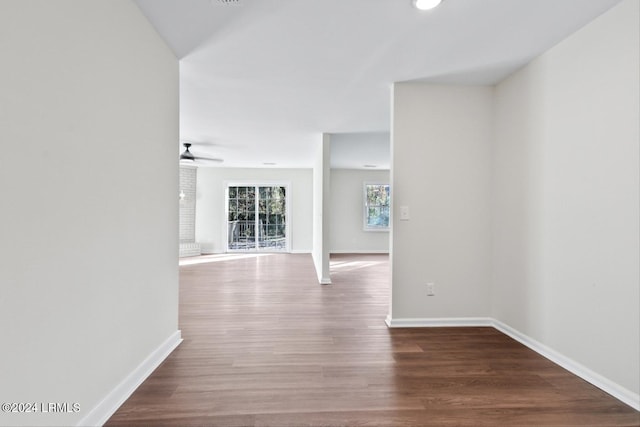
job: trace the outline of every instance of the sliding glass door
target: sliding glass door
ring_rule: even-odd
[[[227,185],[227,251],[289,251],[287,220],[287,185],[249,185],[244,184],[240,185]]]

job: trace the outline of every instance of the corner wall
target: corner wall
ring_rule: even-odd
[[[392,183],[392,304],[390,321],[405,319],[430,318],[487,317],[490,310],[490,270],[491,266],[490,207],[490,146],[492,126],[492,87],[474,87],[440,86],[416,83],[395,83],[393,91],[392,157],[391,179]],[[402,205],[409,208],[410,220],[400,220],[399,210]],[[427,296],[427,282],[435,282],[435,296]]]
[[[498,85],[496,89],[496,135],[494,147],[493,202],[494,221],[492,313],[493,317],[572,360],[602,382],[612,382],[627,389],[629,400],[637,400],[640,389],[639,158],[640,9],[637,0],[626,0],[603,15]]]
[[[3,153],[0,157],[0,193],[4,199],[0,213],[0,319],[3,334],[0,355],[0,402],[45,402],[68,403],[67,412],[0,413],[0,425],[74,425],[83,420],[89,424],[99,424],[122,396],[111,394],[150,357],[179,343],[178,318],[178,167],[176,155],[178,136],[178,61],[133,2],[126,0],[91,1],[77,0],[38,1],[6,0],[0,1],[0,49],[4,58],[0,80],[0,138],[3,142]]]
[[[313,244],[312,255],[319,283],[324,284],[330,284],[330,255],[329,251],[330,221],[330,210],[329,206],[330,196],[330,134],[323,134],[316,155],[313,171]]]

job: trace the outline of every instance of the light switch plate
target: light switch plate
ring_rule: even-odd
[[[409,208],[408,206],[400,206],[400,220],[402,220],[406,221],[410,219]]]

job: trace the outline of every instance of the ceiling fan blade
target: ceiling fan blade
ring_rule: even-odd
[[[194,156],[194,159],[197,161],[213,162],[217,163],[221,163],[225,160],[218,158],[213,158],[197,156]]]
[[[184,142],[182,144],[185,148],[184,152],[181,153],[179,158],[182,163],[210,162],[215,163],[221,163],[225,160],[218,158],[214,158],[199,156],[194,155],[189,149],[192,144],[189,142]]]

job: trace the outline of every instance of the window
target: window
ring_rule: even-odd
[[[364,231],[389,231],[390,196],[390,188],[389,184],[382,184],[364,183]]]
[[[287,216],[287,185],[251,185],[242,184],[238,185],[227,185],[227,251],[253,251],[257,250],[272,251],[286,251],[288,247]]]

